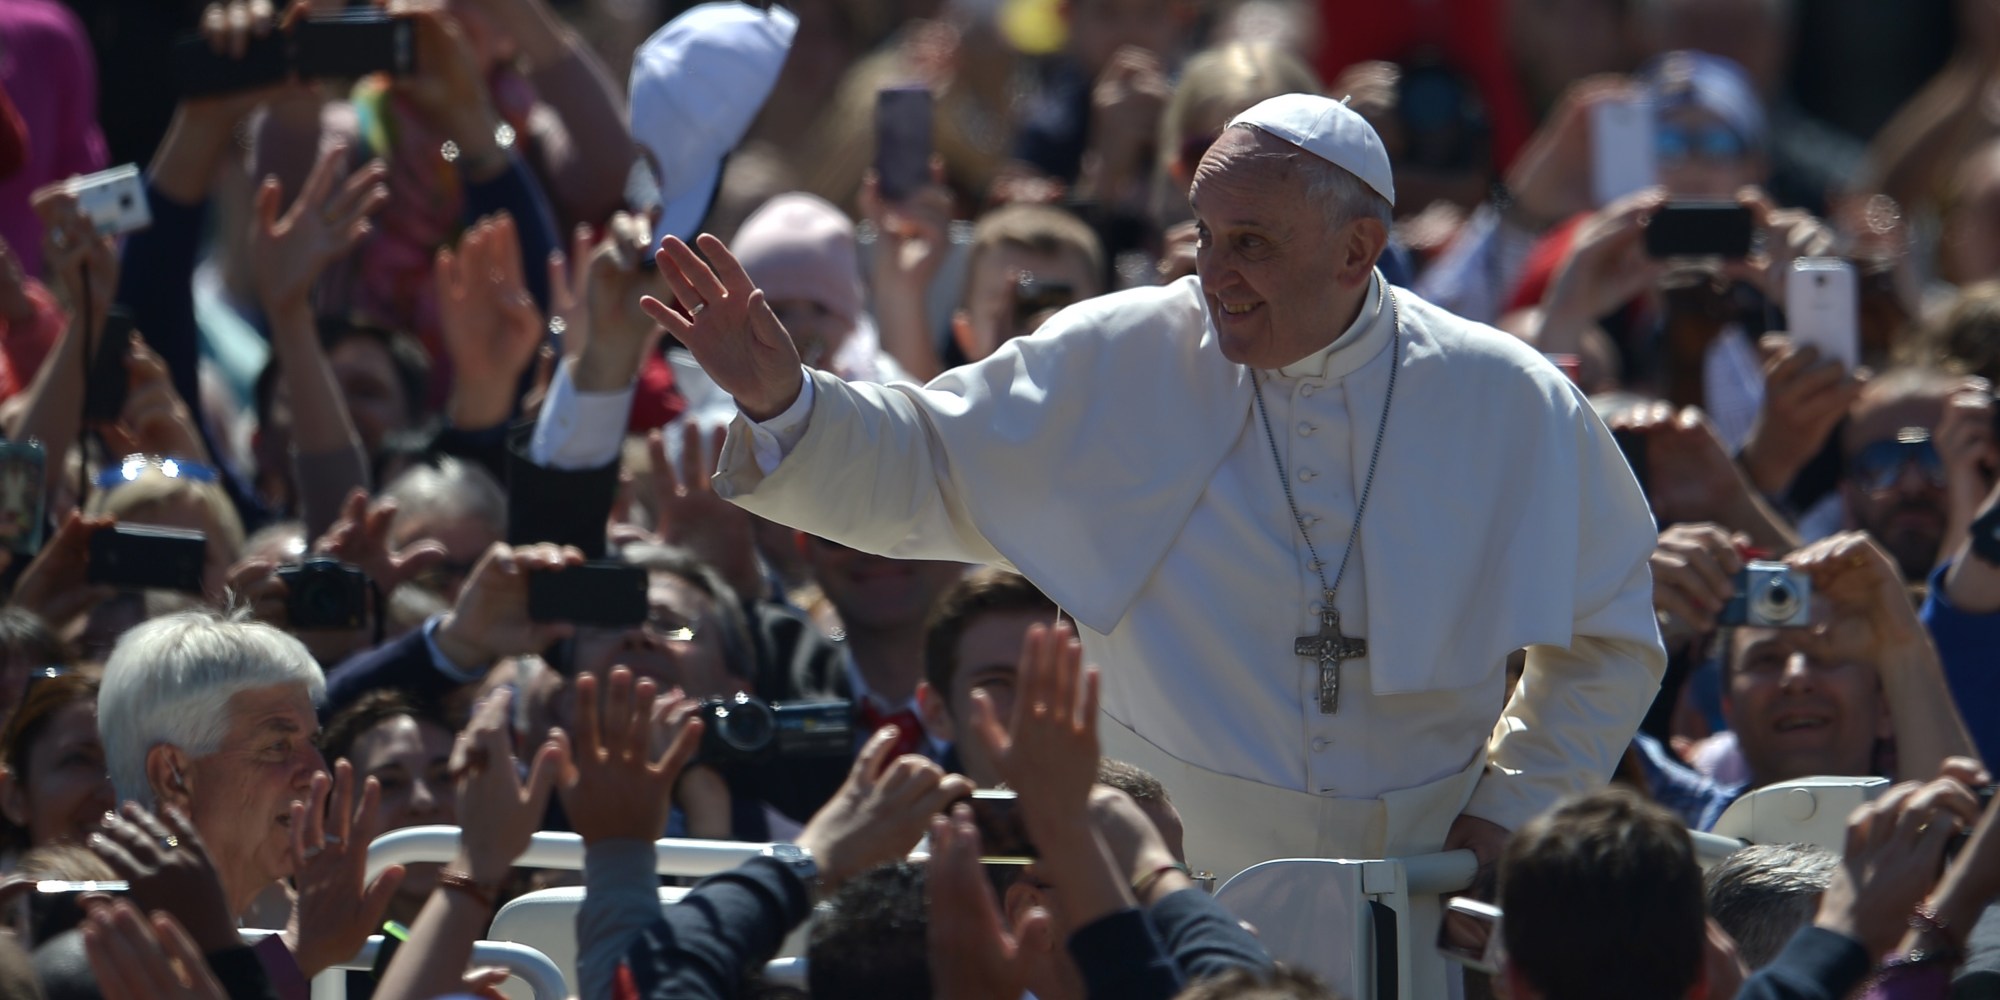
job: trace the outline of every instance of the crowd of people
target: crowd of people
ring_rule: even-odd
[[[1531,650],[1430,678],[1500,725],[1468,764],[1434,724],[1354,749],[1345,729],[1279,755],[1322,795],[1376,767],[1414,785],[1463,773],[1448,839],[1483,862],[1472,892],[1500,908],[1505,961],[1462,988],[1515,997],[2000,997],[2000,831],[1986,766],[2000,747],[2000,8],[1983,0],[1863,3],[1769,0],[779,0],[391,0],[378,12],[329,1],[0,0],[0,904],[18,900],[0,948],[0,995],[289,999],[396,921],[408,940],[351,990],[390,1000],[493,993],[505,973],[467,968],[500,903],[531,890],[581,883],[576,987],[583,998],[777,995],[756,973],[803,926],[812,997],[1328,997],[1210,898],[1217,804],[1193,765],[1156,775],[1108,750],[1161,742],[1099,704],[1149,705],[1127,663],[1084,664],[1084,647],[1226,656],[1228,631],[1167,604],[1181,633],[1106,640],[1145,618],[1030,551],[1109,563],[1070,492],[1079,476],[1127,476],[1121,496],[1145,498],[1163,473],[1103,447],[1060,452],[1104,467],[967,466],[962,437],[917,438],[865,406],[938,379],[929,401],[1011,396],[1010,421],[1121,405],[1108,386],[1041,395],[1051,347],[1159,287],[1201,288],[1215,329],[1219,259],[1276,260],[1289,249],[1217,216],[1230,156],[1272,157],[1237,117],[1292,93],[1339,98],[1394,172],[1305,190],[1329,205],[1383,195],[1382,240],[1358,256],[1355,302],[1387,310],[1395,351],[1435,349],[1398,324],[1447,311],[1568,380],[1578,441],[1614,440],[1657,528],[1649,593],[1667,668],[1636,732],[1573,734],[1547,705],[1608,697]],[[1299,512],[1313,423],[1272,427],[1255,372],[1256,409],[1214,443],[1280,465],[1243,533],[1307,564],[1312,614],[1342,646],[1339,539]],[[1690,842],[1752,790],[1814,775],[1891,779],[1850,821],[1845,849],[1755,844],[1703,872]],[[810,440],[810,483],[782,478],[813,407],[843,406],[940,481],[941,501]],[[1533,462],[1496,479],[1433,467],[1467,523],[1567,490],[1575,462],[1525,441]],[[1357,541],[1390,413],[1453,413],[1416,380],[1405,396],[1352,398],[1354,481],[1335,524]],[[1851,359],[1786,315],[1794,263],[1843,260],[1854,287]],[[776,845],[662,909],[651,841],[664,836]],[[378,72],[298,70],[313,25],[377,17],[408,51]],[[1158,688],[1189,744],[1223,748],[1272,738],[1193,683]],[[1655,221],[1691,201],[1738,213],[1747,250],[1658,254]],[[457,859],[366,874],[366,845],[386,830],[463,824]],[[1550,558],[1578,564],[1576,607],[1613,600],[1616,537],[1586,527]],[[1649,182],[1604,191],[1615,109],[1644,114]],[[1564,763],[1610,785],[1549,802],[1476,781]],[[1373,583],[1358,621],[1451,635],[1486,620],[1435,606],[1383,609]],[[1001,864],[974,789],[1011,789],[1031,857]],[[515,868],[535,831],[581,835],[580,874]],[[1347,682],[1349,714],[1437,692],[1384,684],[1386,665]],[[37,883],[118,879],[130,889],[44,907]],[[1231,609],[1291,601],[1216,563]],[[1335,714],[1343,652],[1300,675]],[[1314,711],[1289,681],[1241,683],[1293,715]],[[1545,555],[1502,541],[1461,561],[1515,567]],[[1512,576],[1471,582],[1469,600],[1516,608]],[[893,94],[927,93],[916,128],[887,128]],[[1044,547],[1002,541],[987,519],[997,503]],[[1003,445],[1037,449],[1048,427],[994,422]],[[130,189],[76,180],[127,161],[142,168]],[[102,191],[136,191],[142,225],[103,207]],[[1781,615],[1758,597],[1770,585],[1807,596]],[[1091,377],[1151,378],[1155,370],[1106,360]],[[1277,317],[1339,332],[1347,317]],[[759,399],[742,371],[789,390]]]

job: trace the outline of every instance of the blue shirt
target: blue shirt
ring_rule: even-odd
[[[1711,830],[1718,819],[1749,788],[1748,784],[1724,785],[1686,765],[1655,738],[1641,732],[1635,739],[1634,745],[1653,798],[1662,806],[1678,814],[1688,828],[1705,832]]]
[[[1950,692],[1982,758],[1989,761],[2000,760],[2000,613],[1970,614],[1954,607],[1945,593],[1943,581],[1951,563],[1940,566],[1929,578],[1929,595],[1919,614],[1936,646]]]

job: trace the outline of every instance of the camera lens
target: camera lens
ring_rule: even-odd
[[[1765,621],[1785,621],[1793,617],[1797,610],[1799,601],[1797,594],[1788,581],[1782,578],[1774,578],[1768,582],[1758,597],[1757,606],[1757,615]]]
[[[775,736],[775,720],[768,706],[759,701],[740,696],[719,704],[714,708],[712,716],[718,738],[734,750],[746,754],[762,753],[771,743]]]

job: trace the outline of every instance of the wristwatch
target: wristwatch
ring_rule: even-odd
[[[1982,561],[1994,566],[2000,566],[2000,504],[1996,504],[1976,519],[1970,528],[1972,554]]]
[[[790,843],[774,843],[762,849],[759,855],[775,860],[793,873],[807,890],[810,899],[817,903],[821,892],[820,870],[817,862],[809,850]]]

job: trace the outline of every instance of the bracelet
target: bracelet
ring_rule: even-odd
[[[1134,881],[1131,887],[1135,896],[1144,897],[1157,881],[1169,872],[1177,871],[1192,878],[1191,868],[1184,863],[1174,862],[1158,866]]]
[[[1933,932],[1950,942],[1956,942],[1956,938],[1945,920],[1927,903],[1919,902],[1913,909],[1907,920],[1907,926],[1912,930]]]
[[[495,890],[477,880],[467,872],[447,868],[440,871],[438,879],[440,888],[455,890],[471,897],[490,910],[496,905]]]

